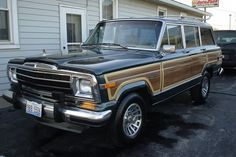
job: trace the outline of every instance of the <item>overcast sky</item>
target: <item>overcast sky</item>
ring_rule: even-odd
[[[213,15],[210,20],[206,21],[209,23],[216,29],[229,29],[230,14],[232,15],[231,18],[231,29],[232,29],[236,30],[236,0],[219,0],[220,4],[219,3],[219,7],[213,8],[207,8],[207,12],[209,12],[213,14]],[[182,3],[192,6],[192,0],[175,0]]]

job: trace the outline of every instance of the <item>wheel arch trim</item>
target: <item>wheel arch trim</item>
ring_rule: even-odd
[[[132,82],[132,83],[125,84],[117,90],[117,93],[115,94],[115,98],[117,101],[123,98],[123,96],[127,94],[127,93],[134,92],[141,89],[146,89],[148,91],[148,95],[153,96],[153,94],[151,88],[147,82],[143,80],[139,80],[141,81]]]

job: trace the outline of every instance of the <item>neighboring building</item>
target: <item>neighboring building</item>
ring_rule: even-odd
[[[188,6],[178,2],[170,0],[39,0],[0,0],[0,96],[2,95],[3,91],[9,88],[9,84],[6,72],[6,65],[9,59],[19,57],[38,56],[43,55],[43,53],[51,54],[62,53],[68,53],[68,51],[73,51],[81,42],[85,41],[91,31],[100,20],[106,19],[132,17],[164,16],[168,16],[172,15],[177,16],[181,15],[184,16],[191,16],[201,18],[205,15],[211,15],[200,10],[194,9]]]

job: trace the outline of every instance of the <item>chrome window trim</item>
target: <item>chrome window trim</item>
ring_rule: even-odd
[[[186,39],[184,27],[186,25],[181,25],[181,30],[182,34],[181,32],[182,36],[183,48],[186,49],[187,48]]]
[[[200,26],[198,26],[199,35],[200,45],[201,47],[202,45],[202,39],[200,30]]]
[[[161,30],[158,41],[157,46],[157,51],[160,51],[161,47],[162,39],[163,39],[166,27],[166,22],[162,21],[160,22],[162,22],[162,26]]]
[[[161,22],[162,24],[162,25],[161,28],[162,26],[158,39],[157,38],[156,48],[154,49],[142,48],[130,47],[126,47],[129,49],[133,50],[137,50],[152,51],[159,51],[161,43],[162,36],[161,36],[163,29],[163,27],[165,23],[164,21],[160,19],[155,19],[157,20],[153,19],[121,19],[117,20],[104,20],[98,23],[106,22],[110,22],[123,21],[148,21]],[[90,37],[88,37],[86,41],[90,39]],[[96,26],[94,30],[98,27]]]

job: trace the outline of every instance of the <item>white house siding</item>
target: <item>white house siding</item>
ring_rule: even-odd
[[[167,10],[167,14],[168,16],[175,15],[173,16],[178,16],[182,13],[181,12],[188,14],[186,15],[189,16],[197,17],[201,18],[201,16],[190,13],[183,10],[173,8],[173,7],[166,6],[152,2],[145,1],[141,0],[119,0],[118,7],[118,14],[119,18],[132,17],[142,17],[157,16],[157,8],[159,7],[166,8]]]
[[[119,0],[118,5],[118,14],[119,18],[132,17],[144,17],[153,16],[157,16],[157,5],[155,3],[145,2],[147,1],[135,0]]]
[[[38,0],[18,0],[18,17],[19,31],[20,49],[8,49],[4,50],[0,49],[0,97],[4,91],[9,88],[9,83],[7,78],[6,69],[6,65],[9,60],[13,58],[20,57],[38,56],[42,55],[44,48],[47,54],[61,53],[60,46],[60,20],[59,13],[60,11],[59,6],[64,5],[82,8],[85,8],[87,11],[87,20],[88,30],[94,28],[96,24],[99,20],[99,0]]]

